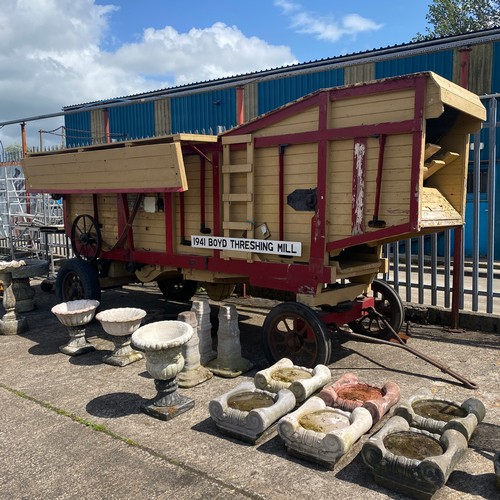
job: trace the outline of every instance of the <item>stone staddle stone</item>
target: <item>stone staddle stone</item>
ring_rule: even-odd
[[[197,327],[195,331],[197,334],[199,341],[200,362],[204,367],[209,362],[217,357],[217,353],[212,349],[212,335],[211,337],[212,327],[210,317],[210,308],[209,301],[205,299],[206,300],[194,300],[192,303],[191,311],[195,313],[197,323]]]

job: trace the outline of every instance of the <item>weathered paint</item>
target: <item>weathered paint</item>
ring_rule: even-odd
[[[366,138],[355,139],[354,148],[353,175],[352,194],[352,235],[362,234],[364,231],[364,200],[365,178]]]

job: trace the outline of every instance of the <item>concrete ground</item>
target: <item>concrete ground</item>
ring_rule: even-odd
[[[178,499],[216,498],[317,499],[338,498],[351,499],[406,498],[376,485],[361,457],[361,446],[373,431],[366,435],[330,470],[289,456],[280,438],[275,434],[254,447],[219,434],[209,417],[208,402],[267,366],[260,345],[260,327],[272,301],[254,298],[230,298],[238,307],[243,355],[255,363],[252,371],[236,379],[214,378],[201,386],[180,391],[195,400],[195,408],[168,422],[154,419],[140,412],[139,405],[156,394],[153,381],[145,369],[145,360],[120,368],[102,363],[101,358],[113,345],[97,321],[87,327],[87,336],[98,350],[72,358],[60,353],[57,347],[66,342],[67,332],[49,309],[57,303],[53,292],[45,293],[36,285],[37,310],[25,314],[31,328],[26,334],[0,337],[0,498],[100,499],[169,498],[173,495]],[[461,402],[472,396],[482,399],[488,413],[472,437],[466,454],[435,499],[500,498],[495,483],[492,459],[495,451],[500,449],[499,335],[471,331],[449,332],[438,326],[411,326],[411,346],[440,360],[479,385],[475,392],[465,388],[448,375],[410,354],[390,347],[349,341],[335,347],[330,367],[334,379],[351,370],[365,381],[381,385],[390,379],[400,384],[403,400],[422,387],[430,388],[436,396]],[[126,306],[141,307],[148,312],[146,322],[175,318],[178,312],[189,309],[191,304],[167,303],[155,286],[138,285],[103,292],[101,309]],[[217,316],[217,303],[212,303],[212,313]]]

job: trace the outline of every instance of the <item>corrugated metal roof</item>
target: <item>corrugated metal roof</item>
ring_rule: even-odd
[[[341,67],[368,62],[376,62],[386,59],[393,58],[395,54],[402,56],[418,55],[424,53],[473,45],[488,42],[500,41],[500,28],[493,28],[468,33],[443,37],[422,41],[389,46],[355,53],[327,58],[275,68],[258,71],[216,79],[199,82],[109,99],[67,106],[62,109],[66,111],[74,108],[89,107],[106,104],[117,104],[123,101],[125,105],[129,101],[158,98],[211,90],[223,87],[241,85],[255,81],[262,81],[291,75]]]

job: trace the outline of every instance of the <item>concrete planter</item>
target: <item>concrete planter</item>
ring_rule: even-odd
[[[362,456],[365,463],[371,470],[375,480],[378,484],[411,497],[421,499],[429,499],[440,488],[445,484],[456,465],[462,457],[467,449],[467,441],[461,433],[452,429],[445,430],[441,435],[428,432],[424,430],[411,428],[408,422],[403,417],[395,416],[388,420],[381,430],[364,443],[362,450]]]
[[[360,381],[356,375],[352,373],[347,373],[335,382],[324,387],[317,396],[323,399],[328,406],[339,408],[348,411],[352,411],[356,408],[361,406],[367,409],[373,417],[373,423],[378,422],[400,398],[400,389],[398,385],[392,382],[388,382],[381,388]]]
[[[270,367],[260,371],[254,377],[255,387],[275,393],[282,389],[289,389],[294,395],[298,403],[303,402],[316,391],[321,388],[331,380],[331,374],[329,368],[324,365],[318,365],[313,369],[303,367],[295,366],[290,359],[283,358]]]
[[[85,326],[92,321],[95,315],[97,307],[101,304],[96,300],[77,300],[58,304],[51,309],[51,311],[63,325],[67,327],[70,339],[68,343],[59,347],[60,352],[72,356],[80,355],[95,350],[95,347],[86,340],[85,333]]]
[[[3,305],[6,312],[0,320],[0,334],[7,335],[13,335],[22,333],[28,330],[28,324],[25,318],[18,315],[17,303],[13,275],[14,272],[19,272],[25,265],[25,261],[0,261],[0,279],[3,283]]]
[[[282,389],[276,394],[256,388],[252,382],[243,382],[228,392],[216,398],[209,403],[210,416],[220,431],[226,434],[249,443],[255,444],[268,437],[275,429],[276,422],[295,407],[296,401],[290,390]]]
[[[369,411],[362,407],[354,409],[353,413],[328,407],[321,398],[313,396],[292,413],[283,417],[278,424],[278,433],[283,440],[289,454],[311,461],[330,468],[346,453],[359,438],[371,428],[373,422]]]
[[[412,427],[429,431],[429,432],[441,434],[448,429],[453,429],[462,433],[468,441],[469,441],[476,427],[484,418],[486,413],[486,409],[481,401],[475,398],[470,398],[461,404],[434,397],[430,390],[423,388],[413,395],[406,401],[400,404],[394,409],[394,414],[405,418]]]
[[[99,312],[95,318],[100,322],[105,332],[111,336],[114,344],[114,348],[112,353],[103,357],[103,362],[116,366],[125,366],[138,360],[143,359],[144,355],[140,352],[131,348],[131,336],[140,326],[143,319],[146,315],[146,311],[136,308],[114,308]]]

